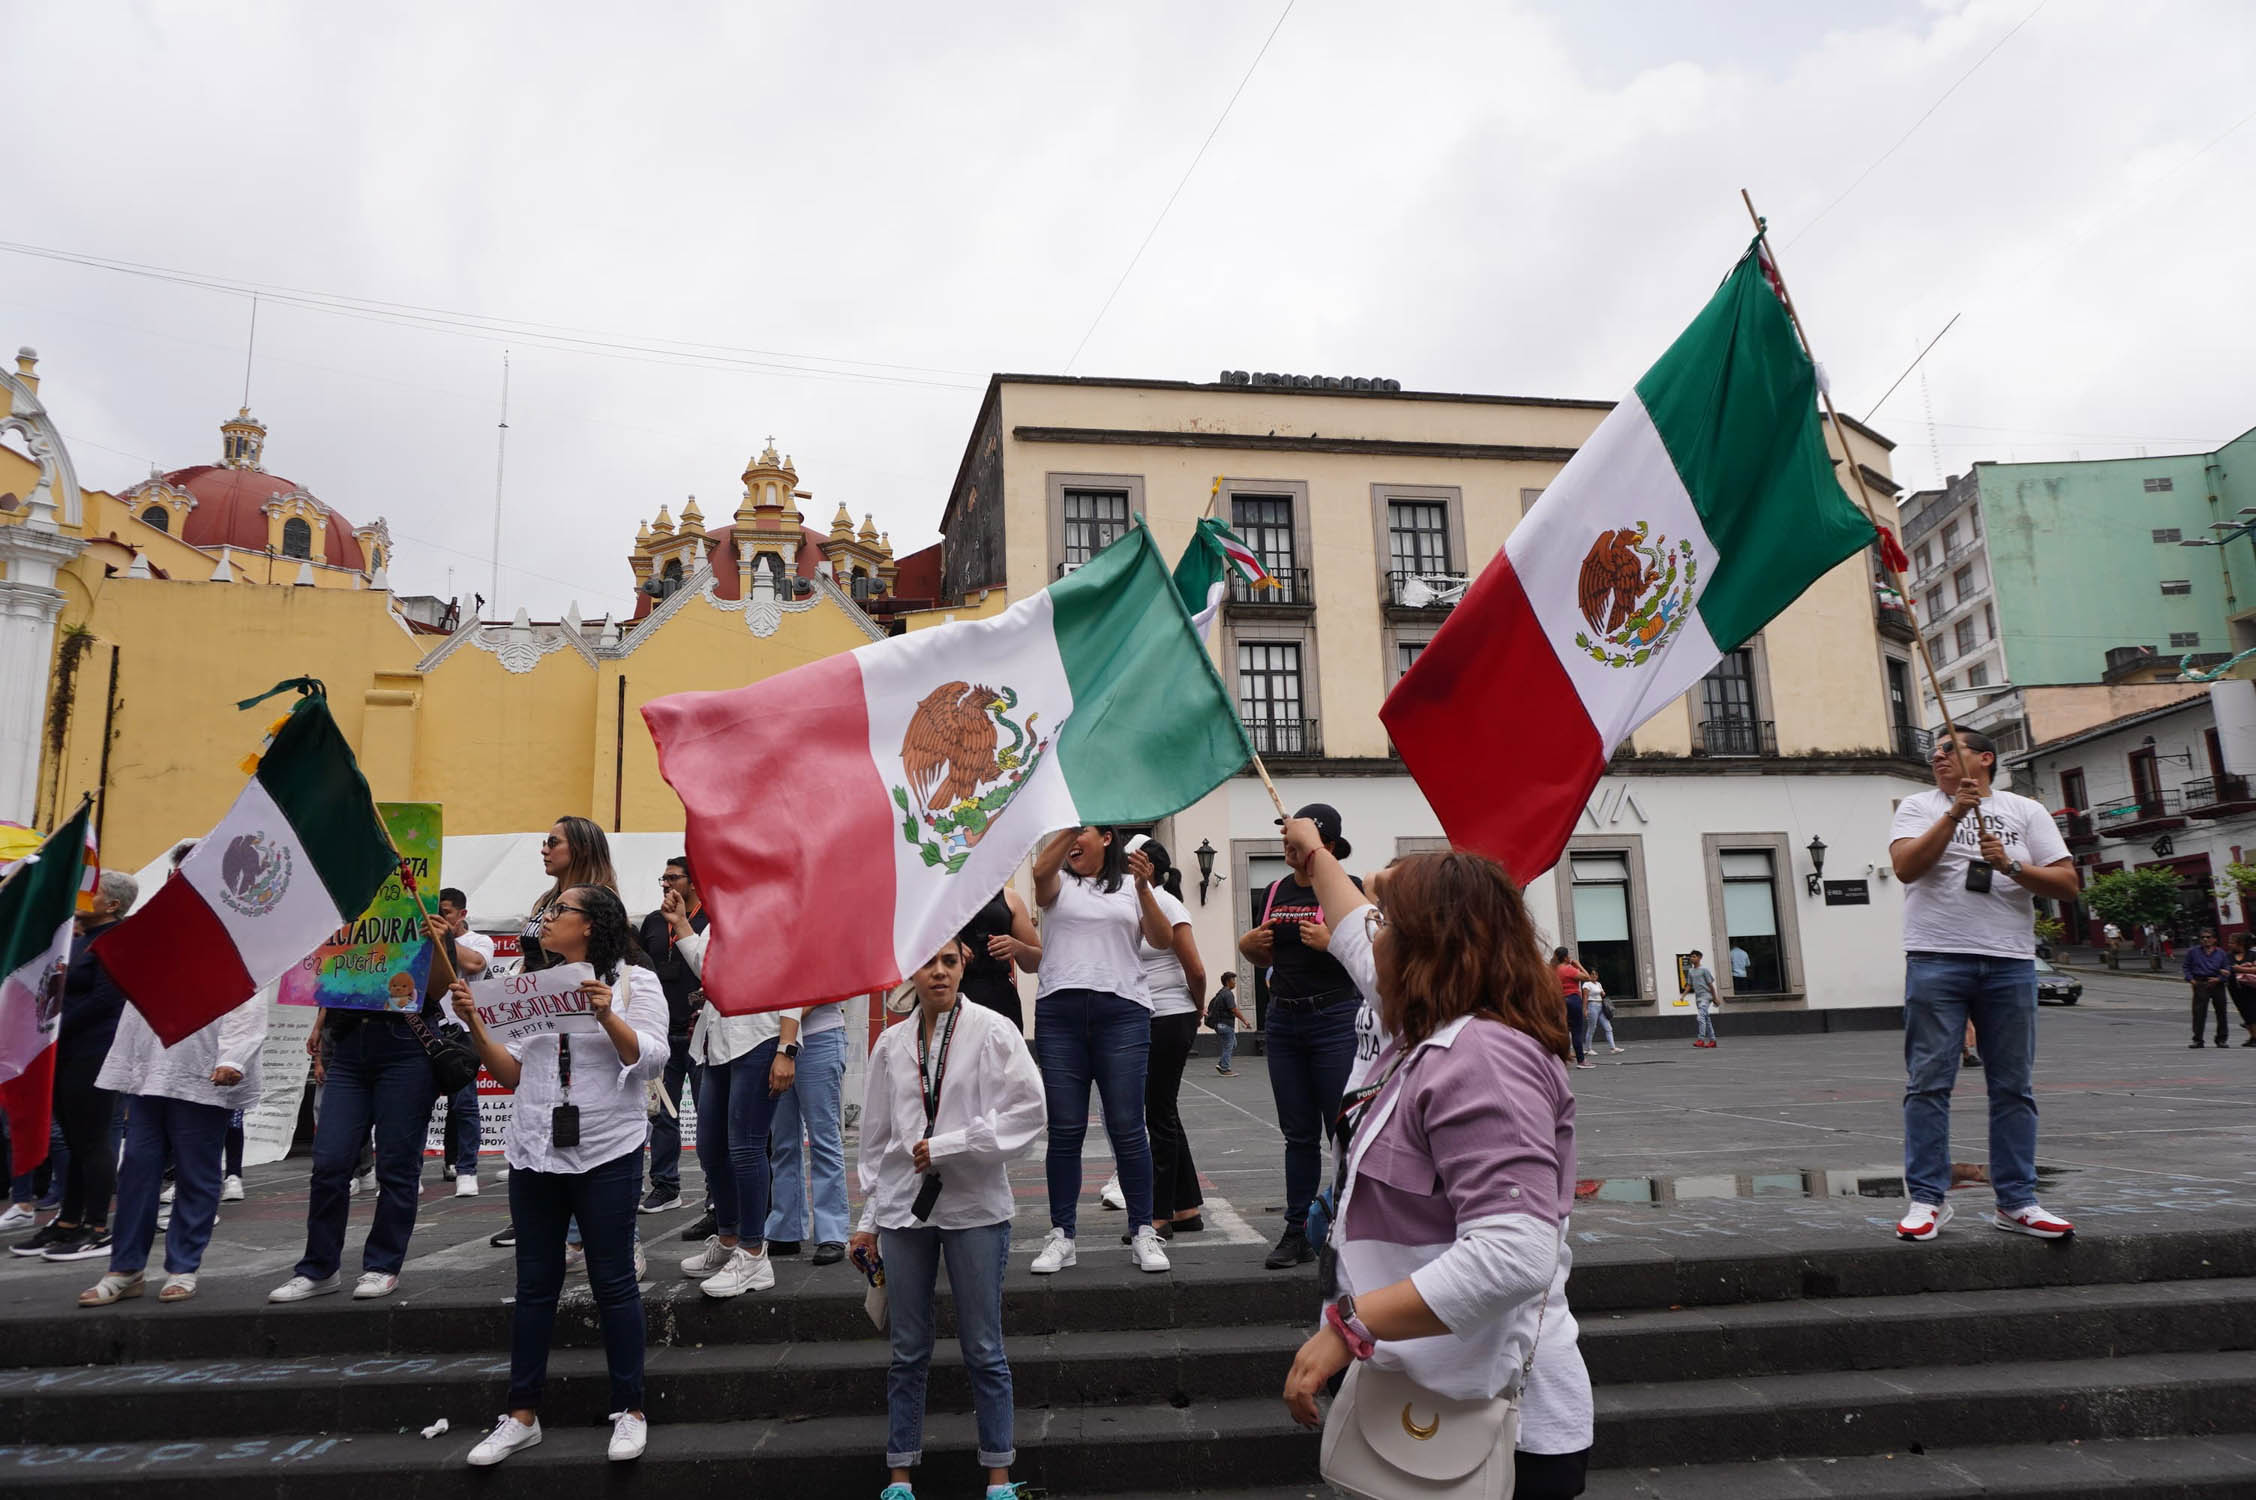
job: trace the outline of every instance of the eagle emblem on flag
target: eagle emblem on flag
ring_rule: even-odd
[[[1643,665],[1678,633],[1692,606],[1699,564],[1690,540],[1671,544],[1665,536],[1652,536],[1649,523],[1640,520],[1636,526],[1601,530],[1580,565],[1577,602],[1591,632],[1576,634],[1575,644],[1593,659],[1612,669]]]
[[[1038,709],[1015,723],[1009,716],[1019,708],[1018,694],[1008,686],[998,689],[956,681],[937,686],[922,699],[907,725],[900,753],[905,784],[893,786],[891,795],[903,814],[902,837],[920,851],[925,864],[956,873],[1042,760],[1052,741],[1035,733]]]
[[[259,916],[277,906],[288,888],[291,870],[290,850],[279,840],[264,833],[245,833],[234,838],[222,855],[219,892],[223,901],[242,916]]]

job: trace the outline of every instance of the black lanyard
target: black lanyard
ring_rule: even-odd
[[[947,1061],[962,1003],[959,999],[948,1015],[941,1037],[936,1059],[930,1055],[927,1029],[919,1022],[917,1034],[920,1091],[923,1097],[927,1122],[925,1135],[928,1139],[934,1127]]]

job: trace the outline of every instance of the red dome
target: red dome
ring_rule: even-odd
[[[164,474],[164,481],[191,494],[197,502],[181,522],[180,538],[191,545],[211,549],[227,546],[255,553],[263,552],[268,544],[268,519],[262,508],[273,496],[289,494],[299,488],[294,481],[260,470],[201,465]],[[332,508],[326,519],[325,563],[365,571],[366,559],[348,521]]]

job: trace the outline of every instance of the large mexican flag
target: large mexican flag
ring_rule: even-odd
[[[167,1047],[220,1018],[312,952],[340,927],[360,915],[398,863],[363,776],[316,683],[291,682],[302,694],[256,761],[255,772],[219,826],[199,842],[153,896],[95,940],[95,953]]]
[[[1561,471],[1389,697],[1380,717],[1453,842],[1494,856],[1521,882],[1554,864],[1610,755],[1637,726],[1682,695],[1832,568],[1876,540],[1875,526],[1840,489],[1818,420],[1815,369],[1798,343],[1758,238],[1704,309]]]
[[[1149,533],[1140,521],[1122,538],[1054,585],[992,617],[915,631],[730,691],[675,694],[644,707],[663,773],[687,809],[687,845],[712,928],[703,986],[722,1013],[739,1014],[845,998],[892,986],[914,971],[1000,889],[1045,834],[1072,825],[1147,822],[1184,808],[1244,766],[1251,754],[1242,726]]]
[[[0,1107],[7,1115],[11,1141],[10,1175],[33,1170],[47,1156],[55,1043],[59,1035],[63,969],[71,954],[75,904],[91,822],[91,801],[0,880]]]

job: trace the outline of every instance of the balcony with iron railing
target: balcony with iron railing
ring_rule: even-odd
[[[1281,759],[1322,757],[1323,751],[1318,720],[1312,719],[1246,718],[1244,724],[1255,751],[1264,757]]]
[[[2065,842],[2072,848],[2087,846],[2098,843],[2100,836],[2091,813],[2072,809],[2066,809],[2054,814],[2054,820]]]
[[[1874,595],[1876,624],[1880,634],[1903,643],[1910,643],[1918,637],[1918,624],[1902,596],[1886,585],[1876,585]]]
[[[2223,818],[2256,809],[2256,790],[2247,776],[2227,773],[2187,783],[2182,790],[2184,810],[2190,818]]]
[[[1774,722],[1738,716],[1727,716],[1701,721],[1698,727],[1694,755],[1716,758],[1737,757],[1741,758],[1776,757],[1778,753]]]
[[[1927,765],[1933,753],[1934,733],[1905,723],[1892,726],[1892,749],[1896,758]]]
[[[1315,606],[1309,570],[1305,568],[1273,569],[1269,582],[1255,585],[1233,570],[1229,578],[1227,601],[1231,614],[1255,613],[1268,610],[1307,611]]]
[[[1443,569],[1418,571],[1391,570],[1387,575],[1386,603],[1390,610],[1417,612],[1437,612],[1452,609],[1462,597],[1468,584],[1468,576],[1464,572]]]
[[[2101,837],[2128,838],[2184,826],[2186,822],[2183,799],[2179,791],[2171,789],[2138,794],[2100,804],[2091,810],[2094,824]]]

